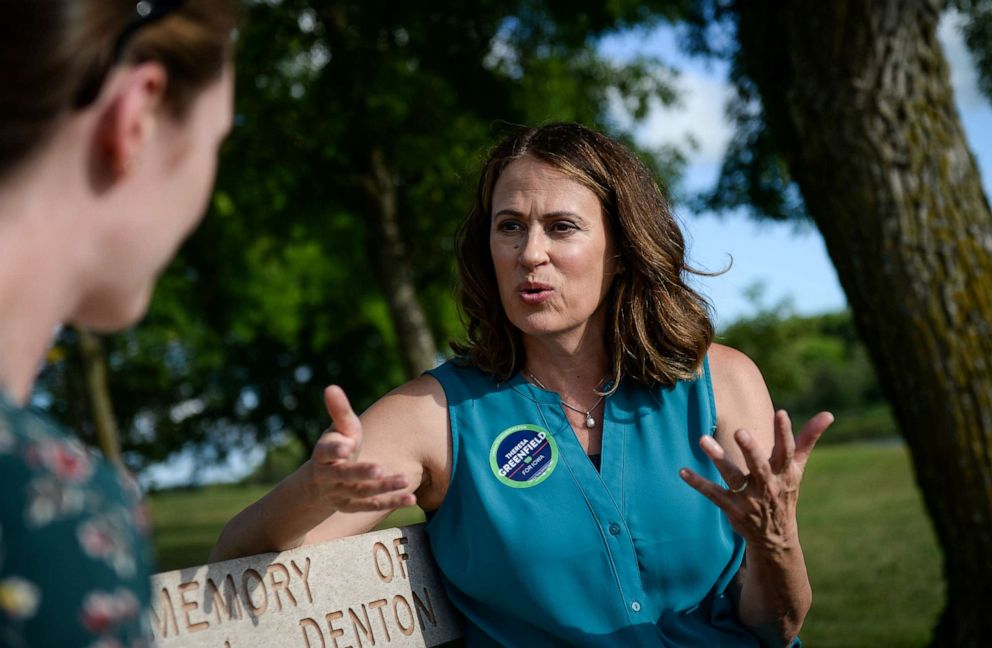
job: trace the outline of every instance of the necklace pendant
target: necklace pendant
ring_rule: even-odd
[[[591,414],[587,413],[585,421],[585,427],[590,429],[594,428],[596,424],[596,420]]]

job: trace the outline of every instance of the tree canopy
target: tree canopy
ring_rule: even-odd
[[[453,302],[453,232],[470,205],[477,169],[488,147],[515,125],[567,120],[594,124],[633,144],[631,134],[610,118],[611,103],[618,101],[638,120],[644,118],[651,100],[673,101],[675,71],[651,56],[618,63],[601,55],[596,44],[605,35],[627,27],[674,19],[686,12],[686,3],[674,2],[443,1],[426,5],[377,1],[286,0],[248,3],[238,45],[236,126],[224,150],[215,195],[208,217],[160,282],[148,319],[137,328],[107,340],[111,390],[128,463],[137,469],[190,444],[210,442],[222,450],[289,432],[308,446],[328,423],[319,392],[326,383],[342,383],[358,409],[432,363],[463,330]],[[72,330],[64,333],[46,375],[54,411],[70,422],[86,421],[87,401],[72,369],[81,363]],[[678,179],[684,157],[675,149],[639,150],[643,157],[668,183]]]

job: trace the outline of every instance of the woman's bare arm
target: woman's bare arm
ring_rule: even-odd
[[[246,508],[225,526],[210,556],[214,561],[271,551],[279,551],[324,540],[367,532],[394,509],[414,503],[420,495],[429,500],[437,483],[446,484],[446,477],[433,479],[449,462],[446,401],[442,387],[434,378],[422,376],[388,393],[359,417],[354,414],[341,388],[329,387],[325,392],[325,401],[334,424],[319,440],[310,459],[262,498]]]
[[[793,439],[790,420],[785,412],[774,412],[766,386],[756,366],[743,354],[722,345],[712,345],[710,352],[711,371],[718,415],[717,439],[707,437],[701,440],[701,447],[717,466],[730,488],[715,484],[687,470],[682,471],[683,478],[723,510],[736,530],[747,540],[746,559],[739,578],[741,588],[738,607],[739,619],[767,645],[787,645],[798,633],[811,604],[812,596],[798,532],[796,509],[799,487],[807,458],[820,435],[833,420],[831,415],[822,412],[808,422],[797,440]]]

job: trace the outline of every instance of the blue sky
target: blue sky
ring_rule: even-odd
[[[792,224],[756,223],[743,214],[693,214],[684,209],[677,211],[690,243],[690,260],[709,271],[723,269],[732,256],[734,266],[723,276],[699,279],[700,290],[715,304],[718,326],[723,326],[755,310],[745,295],[747,288],[759,283],[764,286],[763,303],[771,305],[788,298],[798,313],[809,314],[843,309],[847,304],[821,236],[813,227],[798,228]],[[699,145],[690,155],[684,187],[689,190],[707,189],[714,184],[731,129],[722,112],[730,92],[726,66],[687,57],[679,49],[675,31],[667,26],[648,33],[634,32],[610,38],[603,44],[603,52],[620,60],[642,53],[656,54],[681,72],[676,85],[682,92],[681,107],[655,109],[644,126],[635,133],[646,144],[684,143],[690,135]],[[992,104],[978,92],[974,66],[957,29],[959,17],[951,12],[942,19],[939,35],[950,65],[956,99],[969,142],[979,164],[987,194],[992,192]]]

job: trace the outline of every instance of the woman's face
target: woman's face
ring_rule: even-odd
[[[154,143],[141,153],[130,176],[121,180],[120,199],[108,210],[107,226],[98,247],[103,250],[99,276],[72,321],[99,330],[114,330],[130,325],[145,314],[156,279],[183,242],[201,220],[211,194],[216,170],[219,147],[230,129],[233,115],[233,70],[228,67],[220,78],[202,91],[185,118],[178,122],[164,115]]]
[[[526,335],[539,336],[586,333],[590,322],[602,327],[602,304],[616,272],[617,264],[605,214],[598,198],[591,190],[552,167],[530,156],[526,156],[506,166],[494,187],[491,219],[490,248],[502,304],[510,322]]]

